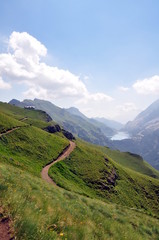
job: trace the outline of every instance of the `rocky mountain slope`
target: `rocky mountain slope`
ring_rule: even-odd
[[[129,132],[132,137],[131,139],[127,139],[120,141],[114,141],[115,146],[122,151],[128,151],[140,154],[142,157],[154,167],[158,169],[159,169],[159,100],[158,100],[153,103],[146,109],[137,116],[134,120],[127,123],[124,128],[125,131]]]
[[[83,115],[76,109],[76,113],[75,115],[75,111],[68,110],[60,108],[48,101],[41,100],[37,99],[31,100],[25,100],[22,102],[14,99],[9,102],[9,103],[20,107],[30,106],[34,106],[37,110],[38,109],[42,110],[46,112],[52,117],[54,121],[58,122],[59,124],[63,126],[63,128],[71,132],[82,139],[95,144],[102,145],[112,146],[111,141],[107,138],[112,135],[116,132],[112,129],[99,122],[90,119]]]

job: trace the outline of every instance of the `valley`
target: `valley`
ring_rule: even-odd
[[[159,190],[159,172],[146,163],[140,156],[133,154],[112,150],[105,146],[100,146],[89,143],[76,137],[73,140],[73,147],[69,152],[63,150],[68,148],[70,141],[64,134],[64,130],[60,127],[43,111],[21,108],[4,103],[0,103],[0,127],[1,131],[0,142],[0,203],[3,210],[1,214],[1,222],[4,218],[4,214],[11,219],[12,234],[18,239],[39,239],[43,240],[52,239],[120,239],[124,238],[139,239],[157,239],[159,226]],[[41,170],[48,166],[47,172],[51,178],[58,187],[50,184],[41,178]],[[48,132],[47,126],[52,127],[57,130],[52,133]]]

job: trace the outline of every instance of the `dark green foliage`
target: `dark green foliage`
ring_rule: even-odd
[[[67,189],[73,191],[84,194],[91,197],[99,197],[104,200],[109,201],[123,205],[136,208],[141,209],[148,212],[151,212],[155,215],[159,216],[159,194],[157,190],[159,187],[159,181],[142,174],[136,172],[122,166],[111,159],[103,152],[106,150],[101,151],[102,148],[81,141],[77,141],[77,146],[71,156],[62,162],[58,163],[51,168],[49,173],[58,184]],[[148,166],[145,165],[145,169],[148,170]],[[150,172],[152,173],[153,169],[151,167]]]

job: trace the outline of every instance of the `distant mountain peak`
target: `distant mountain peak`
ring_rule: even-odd
[[[66,111],[74,115],[79,116],[85,119],[87,118],[84,114],[80,112],[78,108],[74,107],[69,107],[71,108],[66,109]]]

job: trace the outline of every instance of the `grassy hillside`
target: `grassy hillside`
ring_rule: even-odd
[[[117,240],[128,239],[133,240],[140,239],[158,239],[159,231],[159,220],[136,210],[132,210],[118,205],[104,203],[98,200],[91,199],[69,192],[65,190],[53,187],[43,181],[43,180],[15,167],[2,163],[3,161],[0,157],[0,188],[1,192],[0,196],[0,200],[6,213],[12,218],[16,234],[17,239],[24,240],[31,240],[70,239],[80,240],[95,239],[112,239]]]
[[[31,117],[27,117],[26,121],[22,122],[17,120],[20,116],[24,118],[27,112],[23,113],[14,107],[10,108],[6,104],[2,114],[6,120],[0,120],[1,127],[10,128],[20,125],[20,128],[6,135],[0,136],[0,207],[2,206],[6,215],[12,219],[12,223],[15,230],[16,239],[24,240],[33,239],[45,240],[56,239],[73,239],[77,240],[98,239],[158,239],[159,230],[159,190],[159,182],[158,180],[133,171],[125,165],[124,168],[121,163],[113,161],[105,152],[107,149],[84,142],[80,140],[76,141],[77,147],[68,159],[58,163],[51,169],[50,174],[59,185],[69,190],[69,191],[47,184],[41,179],[40,174],[43,166],[57,157],[68,144],[68,140],[61,134],[50,134],[40,129],[46,124],[51,124],[42,120],[40,112],[30,110]],[[35,118],[38,113],[39,118]]]
[[[26,109],[14,106],[11,105],[6,103],[0,102],[0,112],[2,112],[13,117],[18,120],[20,120],[24,118],[29,118],[39,120],[46,122],[51,121],[51,119],[50,117],[46,112],[39,110]]]
[[[7,135],[1,137],[0,142],[0,155],[3,160],[4,161],[33,173],[39,175],[42,168],[45,165],[53,159],[56,159],[61,152],[69,143],[66,139],[59,136],[53,134],[49,134],[46,132],[37,128],[28,126],[29,127],[21,128]]]
[[[44,131],[39,128],[34,126],[30,126],[30,122],[40,127],[43,127],[50,123],[45,122],[40,120],[36,120],[32,119],[34,117],[39,117],[39,119],[44,117],[46,115],[42,112],[31,110],[28,111],[32,118],[29,117],[25,123],[17,120],[13,117],[15,113],[16,117],[17,117],[16,113],[22,117],[27,116],[21,114],[27,114],[28,110],[23,112],[23,109],[18,109],[17,107],[11,106],[11,108],[9,104],[0,104],[1,108],[5,113],[1,113],[0,114],[0,132],[20,126],[20,128],[6,135],[2,135],[0,138],[0,155],[4,162],[7,162],[22,169],[24,169],[37,175],[39,175],[42,168],[45,165],[53,159],[56,159],[61,152],[70,142],[61,134],[61,135],[50,134]],[[7,113],[8,115],[4,114]]]
[[[0,133],[5,132],[10,129],[20,126],[24,126],[26,125],[22,122],[18,121],[15,119],[9,116],[8,116],[5,114],[1,112],[0,113]]]
[[[110,146],[112,145],[106,136],[106,132],[107,132],[107,136],[113,135],[114,131],[103,124],[103,128],[101,128],[102,124],[103,123],[99,123],[94,120],[96,124],[92,123],[91,120],[85,117],[85,120],[84,118],[70,113],[65,109],[58,107],[51,103],[52,102],[36,99],[32,100],[25,100],[22,102],[18,102],[18,103],[14,100],[9,103],[14,103],[20,105],[22,106],[20,107],[24,107],[24,105],[28,105],[35,106],[36,109],[40,109],[46,112],[52,117],[54,121],[58,122],[59,124],[63,126],[63,128],[71,132],[80,138],[84,139],[86,141],[94,143],[94,144]],[[104,128],[104,133],[102,132],[103,130]],[[112,134],[109,133],[112,132]]]
[[[129,152],[121,152],[117,150],[112,150],[106,147],[105,148],[101,148],[102,152],[103,151],[111,158],[116,162],[120,164],[125,167],[126,167],[135,171],[152,177],[157,178],[159,179],[159,171],[158,171],[155,169],[145,161],[142,158],[142,157],[136,154],[133,154]]]
[[[84,195],[92,197],[100,197],[105,201],[109,201],[123,205],[129,206],[141,209],[150,213],[151,212],[159,217],[159,180],[152,178],[142,174],[136,172],[122,166],[111,159],[102,152],[100,148],[78,140],[76,148],[69,158],[65,160],[54,165],[50,170],[49,174],[55,181],[59,185],[71,191],[77,192]]]

